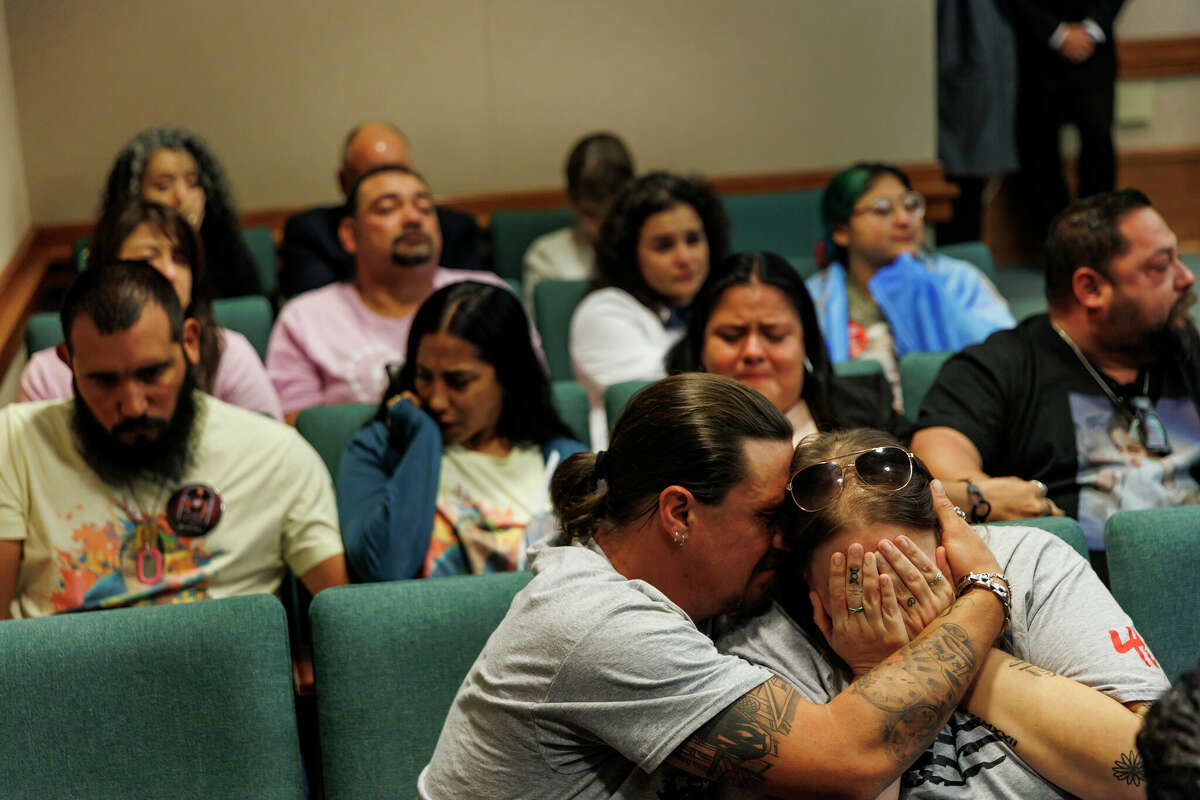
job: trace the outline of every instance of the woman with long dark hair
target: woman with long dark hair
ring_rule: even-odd
[[[216,156],[201,137],[185,129],[162,126],[142,131],[126,144],[117,155],[106,181],[101,200],[100,217],[107,217],[139,198],[176,208],[199,234],[204,245],[213,297],[220,298],[261,293],[262,289],[255,268],[253,259],[243,240],[231,188]]]
[[[452,284],[433,293],[417,311],[410,328],[405,362],[390,382],[375,419],[349,442],[338,471],[337,492],[342,533],[352,571],[361,580],[388,580],[523,569],[528,525],[540,526],[549,515],[548,478],[563,459],[583,449],[560,420],[551,403],[550,383],[532,345],[528,320],[518,298],[505,288],[468,281]]]
[[[792,422],[794,443],[811,433],[846,427],[873,427],[887,430],[906,441],[911,437],[912,424],[892,408],[892,392],[882,375],[835,377],[810,297],[799,274],[780,255],[764,252],[745,252],[728,255],[715,270],[718,276],[706,285],[694,301],[686,335],[667,355],[668,372],[703,371],[731,377],[759,391]]]
[[[663,358],[670,347],[682,337],[693,300],[707,281],[714,277],[713,267],[728,251],[728,221],[718,198],[703,181],[655,171],[632,182],[618,195],[603,222],[596,245],[597,275],[593,288],[576,309],[570,327],[570,351],[575,376],[588,390],[592,407],[591,432],[593,447],[602,447],[608,433],[603,406],[603,393],[609,385],[630,380],[653,380],[664,376]]]
[[[282,419],[280,402],[253,345],[241,333],[220,327],[214,317],[208,287],[204,249],[199,237],[179,211],[157,203],[135,199],[128,205],[100,219],[90,245],[88,268],[121,260],[144,260],[169,279],[176,290],[186,315],[200,322],[200,359],[195,366],[197,387],[225,402]],[[69,397],[72,393],[71,369],[60,360],[54,348],[47,348],[32,355],[21,377],[17,400],[45,400]]]

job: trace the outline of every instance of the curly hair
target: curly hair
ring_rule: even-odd
[[[638,255],[638,244],[642,228],[649,217],[682,204],[691,207],[701,219],[708,245],[710,270],[705,284],[714,279],[713,265],[721,261],[729,251],[729,222],[721,202],[709,186],[699,178],[687,178],[660,171],[650,173],[629,183],[614,201],[601,227],[596,246],[596,263],[597,277],[593,288],[616,287],[627,292],[651,309],[663,303],[664,299],[648,287],[642,275]]]
[[[186,151],[195,159],[199,172],[199,182],[205,193],[205,211],[200,233],[208,259],[211,283],[215,296],[224,297],[261,293],[262,288],[257,277],[253,259],[243,240],[232,192],[221,165],[206,142],[199,136],[183,128],[161,126],[142,131],[122,147],[115,159],[106,181],[101,198],[99,213],[101,218],[111,215],[142,196],[142,177],[150,160],[158,150]]]

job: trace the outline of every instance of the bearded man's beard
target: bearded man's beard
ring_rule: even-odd
[[[174,414],[167,420],[145,416],[121,421],[110,433],[93,415],[73,381],[75,400],[72,424],[81,456],[92,470],[106,483],[113,486],[126,486],[135,479],[142,477],[174,484],[181,480],[192,462],[190,440],[197,412],[194,368],[189,362],[177,395]],[[128,445],[120,440],[120,435],[136,431],[148,434]]]
[[[1165,358],[1200,358],[1200,335],[1188,312],[1197,300],[1190,288],[1175,302],[1163,323],[1152,329],[1137,330],[1143,323],[1138,322],[1136,306],[1131,303],[1116,306],[1108,321],[1105,348],[1115,353],[1120,353],[1142,363],[1152,363]]]

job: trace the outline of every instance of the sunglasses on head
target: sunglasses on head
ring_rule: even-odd
[[[894,445],[840,454],[832,459],[805,467],[793,475],[786,488],[793,501],[802,511],[815,512],[831,506],[839,497],[844,487],[845,470],[852,468],[863,485],[889,492],[899,491],[909,484],[914,471],[914,458],[910,452]],[[845,463],[838,463],[850,457],[854,459]]]

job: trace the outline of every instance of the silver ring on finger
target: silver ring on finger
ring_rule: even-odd
[[[932,578],[927,581],[930,587],[934,586],[944,579],[944,576],[941,570],[939,569]]]
[[[968,519],[967,514],[959,507],[956,504],[954,507],[954,512],[964,520],[964,521]]]
[[[847,609],[848,613],[852,614],[861,613],[865,610],[863,605],[856,607]]]
[[[1046,497],[1048,493],[1047,487],[1042,481],[1034,479],[1030,481],[1039,491],[1042,497]]]

